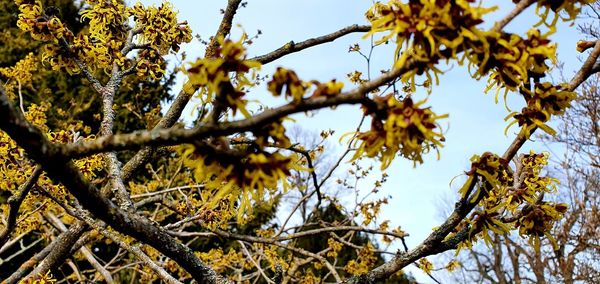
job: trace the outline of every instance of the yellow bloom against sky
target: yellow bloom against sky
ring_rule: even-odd
[[[437,160],[435,149],[423,156],[424,163],[413,168],[413,162],[405,159],[397,159],[385,170],[389,177],[379,195],[371,198],[393,195],[388,204],[382,208],[383,215],[381,219],[391,219],[390,227],[400,226],[411,235],[406,241],[411,248],[428,235],[440,220],[439,203],[445,196],[457,194],[458,187],[466,177],[459,177],[451,187],[448,183],[458,174],[469,169],[470,165],[467,157],[488,151],[498,153],[503,152],[515,136],[518,128],[514,127],[504,135],[502,130],[508,124],[503,120],[510,111],[518,111],[523,107],[522,100],[509,95],[505,108],[501,93],[499,103],[494,106],[495,89],[484,95],[488,77],[476,82],[468,76],[466,66],[441,65],[440,85],[434,85],[426,103],[439,115],[449,113],[449,118],[438,121],[445,137],[444,147],[439,149],[441,159]],[[238,40],[242,31],[246,31],[251,38],[261,29],[259,36],[248,49],[249,57],[261,55],[292,41],[298,42],[313,37],[329,33],[353,24],[369,24],[364,15],[374,2],[367,0],[253,0],[248,2],[246,7],[239,10],[234,21],[242,26],[233,29],[232,41]],[[362,78],[367,79],[369,74],[365,60],[356,53],[347,51],[357,42],[362,51],[369,51],[371,39],[362,39],[362,34],[351,34],[328,44],[305,50],[301,54],[291,55],[262,67],[261,74],[274,74],[277,67],[291,68],[302,80],[317,80],[325,82],[335,79],[344,83],[346,90],[355,85],[348,80],[348,74],[358,71],[362,73]],[[178,19],[188,21],[194,35],[200,35],[204,41],[217,29],[221,9],[227,1],[207,1],[172,0],[173,6],[179,10]],[[357,113],[363,111],[357,106],[342,106],[332,110],[322,110],[308,118],[303,115],[295,116],[296,124],[317,131],[336,128],[336,137],[355,130],[359,117]],[[549,36],[551,40],[557,43],[558,57],[571,59],[565,65],[565,74],[568,78],[580,64],[577,60],[576,43],[581,38],[576,29],[558,21],[558,33]],[[377,77],[381,70],[389,69],[396,44],[384,44],[374,49],[370,67],[370,77]],[[519,33],[520,37],[527,38],[527,30],[523,30],[539,20],[532,7],[509,25],[505,30]],[[273,106],[282,103],[281,98],[272,98],[265,84],[249,95]],[[499,9],[491,14],[484,26],[491,27],[494,21],[506,13],[508,1],[484,1],[486,6],[500,4]],[[193,39],[192,44],[184,44],[181,49],[186,52],[188,60],[193,61],[203,54],[204,47]],[[543,147],[538,143],[528,143],[523,150],[535,149],[538,153]],[[420,281],[431,281],[411,266],[410,271],[416,273]],[[421,90],[414,96],[419,100],[426,98],[426,92]],[[366,180],[362,187],[371,188],[375,180]],[[372,161],[374,168],[380,169],[380,162]],[[369,128],[370,121],[363,124],[363,132]],[[162,1],[141,1],[145,5]],[[346,144],[333,145],[341,150]],[[561,81],[557,75],[555,83]],[[421,83],[424,78],[416,77]],[[252,102],[247,107],[252,110]]]

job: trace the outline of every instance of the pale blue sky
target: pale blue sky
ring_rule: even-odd
[[[502,154],[514,137],[517,128],[512,128],[507,137],[504,133],[506,110],[502,102],[494,105],[494,93],[483,94],[485,79],[478,83],[470,78],[464,67],[454,66],[441,79],[441,84],[434,87],[428,103],[437,114],[449,113],[451,117],[442,123],[446,132],[446,145],[441,151],[441,160],[437,161],[435,152],[425,157],[425,163],[414,168],[412,162],[398,158],[386,172],[390,175],[381,195],[393,195],[389,205],[383,209],[382,219],[391,219],[391,226],[400,226],[411,235],[407,240],[409,247],[413,247],[422,241],[440,221],[440,210],[436,207],[444,196],[456,191],[462,179],[457,179],[451,188],[449,181],[470,167],[469,157],[488,151]],[[363,14],[373,3],[369,0],[248,0],[247,8],[240,9],[233,23],[240,23],[251,36],[259,29],[264,33],[249,49],[250,56],[259,55],[274,50],[290,40],[298,42],[308,38],[326,34],[352,24],[366,24]],[[323,81],[335,78],[346,81],[346,74],[356,69],[366,74],[366,65],[358,55],[347,52],[349,46],[359,42],[364,49],[370,45],[360,34],[351,34],[332,43],[309,49],[283,58],[262,68],[263,74],[270,73],[279,65],[295,70],[302,79],[308,80],[315,79]],[[174,0],[173,4],[180,12],[179,19],[188,21],[194,32],[206,39],[216,31],[221,15],[218,11],[224,7],[227,1],[205,0],[198,1]],[[321,111],[311,118],[294,116],[303,127],[316,130],[332,128],[341,134],[354,130],[362,112],[358,107],[341,107],[333,111]],[[574,47],[580,37],[574,27],[561,24],[558,32],[552,38],[559,43],[559,59],[566,61],[567,75],[580,65]],[[391,65],[393,45],[378,47],[374,53],[372,74],[377,75],[381,69],[388,69]],[[507,31],[524,33],[536,19],[531,8],[507,27]],[[184,46],[190,60],[202,55],[204,47],[196,43]],[[505,13],[507,7],[512,7],[511,1],[503,1],[503,8],[489,19],[488,26]],[[415,268],[410,268],[416,275],[419,281],[426,282],[431,281]],[[508,102],[515,111],[522,107],[521,99]],[[529,142],[523,149],[542,149],[541,145]],[[239,37],[239,29],[234,28],[233,40]],[[486,6],[490,6],[501,1],[486,1]],[[333,139],[338,149],[346,147]],[[145,3],[159,3],[162,1],[141,1]],[[371,183],[364,186],[367,190],[371,188]],[[269,96],[264,92],[255,96]],[[347,82],[345,89],[353,87]]]

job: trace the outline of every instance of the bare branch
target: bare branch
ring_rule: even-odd
[[[530,6],[537,1],[533,0],[522,0],[517,3],[517,4],[513,10],[507,15],[502,19],[494,24],[493,30],[498,31],[502,30],[509,23],[521,13]]]
[[[408,70],[412,69],[414,62],[410,61],[403,67],[395,69],[351,91],[332,97],[316,97],[296,103],[290,103],[277,108],[268,110],[250,118],[226,123],[205,125],[199,126],[193,129],[159,129],[151,131],[139,131],[129,134],[124,134],[101,137],[93,141],[86,142],[82,141],[64,146],[54,144],[52,149],[58,152],[48,154],[69,157],[80,157],[107,151],[130,149],[138,148],[143,145],[163,146],[180,144],[204,139],[210,137],[223,136],[235,133],[244,132],[267,124],[291,114],[346,104],[374,104],[374,102],[366,97],[369,92],[386,83],[390,82]]]
[[[16,273],[20,271],[16,271],[9,279],[5,280],[8,283],[15,283],[20,280],[25,280],[37,277],[37,275],[43,274],[50,270],[57,263],[61,263],[70,255],[71,247],[68,245],[75,243],[80,236],[87,228],[87,226],[81,226],[76,223],[76,224],[69,227],[68,231],[58,236],[52,243],[52,244],[46,247],[50,249],[45,257],[41,256],[39,260],[36,255],[35,259],[39,261],[43,258],[42,262],[23,279]],[[27,262],[20,267],[32,266],[36,264]]]
[[[267,64],[287,55],[309,48],[315,46],[325,43],[333,41],[348,34],[358,32],[366,32],[370,31],[371,26],[361,25],[357,25],[355,24],[326,35],[314,38],[308,39],[304,41],[298,43],[294,43],[294,41],[291,41],[279,48],[269,53],[249,59],[250,60],[258,61],[262,64]]]
[[[96,259],[89,249],[83,246],[79,249],[86,259],[102,276],[107,283],[115,283],[111,275]],[[52,213],[48,212],[46,214],[49,221],[63,233],[67,231],[68,229],[62,221]]]
[[[222,19],[217,31],[211,40],[206,49],[205,56],[207,58],[215,57],[216,53],[216,49],[218,48],[218,43],[217,39],[220,37],[226,37],[230,33],[232,26],[233,19],[238,10],[242,0],[228,0],[228,4],[224,11]]]
[[[47,154],[52,151],[52,146],[44,134],[27,122],[20,112],[15,109],[3,92],[0,96],[0,129],[4,130],[16,143],[27,151],[29,155],[41,165],[52,179],[63,184],[77,199],[80,203],[96,217],[104,221],[119,231],[149,244],[156,249],[177,262],[197,280],[201,282],[212,283],[225,283],[226,281],[203,263],[195,256],[192,250],[178,242],[164,230],[159,228],[146,218],[123,211],[102,195],[100,191],[86,180],[72,162],[59,157]],[[59,168],[55,165],[64,165]]]
[[[262,268],[259,263],[256,262],[248,250],[245,245],[242,241],[238,241],[242,249],[242,250],[246,256],[253,264],[257,269],[266,282],[270,284],[274,284],[275,282],[268,277],[267,276]]]
[[[319,253],[313,253],[306,250],[282,243],[279,242],[271,238],[266,238],[244,235],[236,234],[219,230],[215,230],[214,233],[222,237],[230,239],[245,241],[255,243],[271,244],[287,250],[291,251],[307,256],[312,257],[318,260],[326,266],[330,272],[338,282],[342,280],[341,279],[335,268],[325,257],[321,256],[321,254],[327,252],[329,249],[324,250]]]
[[[8,202],[9,208],[9,212],[7,224],[0,234],[0,247],[3,247],[6,242],[9,238],[16,226],[16,222],[19,210],[22,203],[35,183],[36,183],[42,171],[41,167],[39,165],[35,167],[33,172],[26,182],[20,186],[18,194],[9,198]]]

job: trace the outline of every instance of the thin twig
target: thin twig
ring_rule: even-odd
[[[20,80],[17,79],[18,86],[19,104],[21,110],[23,114],[25,114],[24,103],[23,97],[21,88],[22,89]]]
[[[238,240],[238,244],[239,243],[241,247],[243,252],[246,254],[248,260],[249,259],[250,260],[260,273],[267,283],[274,284],[276,283],[270,279],[265,273],[261,266],[256,262],[248,250],[243,242],[244,241]]]
[[[222,237],[230,239],[246,241],[254,243],[258,243],[269,244],[277,246],[284,249],[317,259],[318,260],[325,265],[334,277],[338,282],[342,281],[334,266],[324,257],[319,254],[329,251],[329,249],[324,250],[318,254],[310,252],[306,250],[282,243],[279,242],[271,238],[266,238],[244,235],[236,234],[219,230],[215,230],[214,233]]]
[[[114,283],[111,273],[106,270],[98,261],[87,247],[82,246],[79,250],[90,264],[104,279],[108,283]],[[50,222],[62,232],[65,232],[69,229],[65,225],[60,219],[50,212],[47,212],[45,215]]]
[[[341,29],[332,33],[322,36],[305,40],[301,42],[295,43],[291,41],[279,48],[273,51],[263,55],[252,58],[249,60],[257,61],[262,64],[266,64],[276,60],[282,57],[305,49],[325,43],[333,41],[348,34],[358,32],[366,32],[370,31],[371,27],[364,25],[356,25],[356,24]]]
[[[9,207],[9,211],[7,223],[5,227],[0,234],[0,247],[3,247],[9,238],[16,226],[18,213],[21,205],[27,196],[29,192],[33,186],[37,181],[42,172],[41,166],[37,165],[30,176],[25,183],[20,186],[17,195],[9,198],[8,203]]]

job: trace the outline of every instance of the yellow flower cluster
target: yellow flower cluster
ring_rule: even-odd
[[[199,208],[198,213],[202,222],[202,226],[210,230],[220,229],[224,230],[228,229],[232,219],[237,218],[237,224],[245,224],[249,218],[243,218],[242,213],[252,213],[236,209],[235,206],[235,202],[231,199],[235,198],[226,199],[222,199],[218,201],[213,201],[213,197],[218,193],[219,189],[214,189],[212,190],[205,190],[202,192],[202,200],[195,200],[195,198],[189,198],[189,202],[196,208]],[[208,200],[211,202],[209,203],[201,201],[204,200]],[[212,205],[214,202],[215,206],[207,206],[207,205]],[[236,212],[240,214],[236,216]],[[183,205],[187,207],[187,204]]]
[[[141,33],[139,39],[139,44],[149,46],[138,54],[140,58],[136,66],[136,70],[139,76],[149,76],[155,79],[161,78],[165,72],[164,67],[165,63],[163,57],[171,50],[175,52],[179,51],[181,44],[192,41],[192,32],[187,23],[183,22],[179,23],[177,19],[177,15],[170,3],[164,2],[159,7],[153,6],[145,7],[139,2],[127,11],[133,16],[137,29],[141,29]]]
[[[431,273],[434,268],[433,264],[428,260],[426,258],[422,258],[418,261],[419,267],[419,268],[425,272],[427,274],[431,274]]]
[[[315,284],[322,283],[321,278],[317,276],[315,276],[311,269],[303,273],[297,272],[295,276],[301,279],[299,281],[298,283],[301,284]]]
[[[494,31],[483,31],[476,27],[483,22],[482,16],[496,8],[471,7],[470,1],[461,0],[445,1],[416,0],[405,3],[398,0],[390,0],[387,4],[377,3],[365,14],[373,26],[367,36],[380,32],[388,32],[379,42],[395,39],[397,46],[395,67],[401,67],[410,59],[414,64],[414,68],[404,73],[401,78],[404,83],[409,83],[407,91],[415,91],[415,76],[425,74],[428,82],[432,82],[431,70],[436,78],[440,71],[434,66],[442,59],[457,59],[460,65],[467,59],[469,67],[475,66],[477,70],[472,75],[475,79],[479,79],[490,74],[489,81],[486,91],[496,87],[496,102],[502,89],[505,99],[509,91],[518,92],[524,95],[528,105],[521,114],[511,113],[515,120],[511,125],[518,122],[523,128],[522,134],[528,135],[533,128],[539,127],[551,134],[555,132],[545,124],[553,114],[561,114],[575,95],[565,91],[566,87],[555,87],[547,83],[540,84],[531,94],[530,88],[531,80],[539,81],[549,70],[548,61],[556,63],[556,44],[550,42],[547,36],[553,32],[559,12],[566,11],[568,16],[565,20],[573,19],[580,11],[582,5],[592,2],[588,0],[538,1],[538,11],[542,8],[546,8],[542,16],[544,21],[550,10],[556,13],[549,32],[542,35],[538,29],[528,30],[526,38],[513,34]],[[548,101],[556,99],[560,102],[551,108],[544,106],[543,100]],[[463,52],[463,57],[457,58],[458,52]],[[560,94],[555,96],[552,92]]]
[[[232,248],[226,253],[223,252],[222,248],[215,248],[217,249],[212,249],[208,252],[200,252],[196,253],[201,260],[206,263],[218,273],[220,273],[230,267],[238,267],[241,261],[242,267],[246,259],[241,251],[237,252]]]
[[[458,192],[464,197],[467,193],[468,186],[476,176],[476,174],[482,176],[485,180],[491,186],[493,190],[501,191],[512,182],[512,177],[509,173],[508,161],[507,161],[496,155],[490,152],[485,152],[482,156],[474,155],[471,159],[471,169],[466,173],[469,177],[469,178],[463,187]],[[481,193],[479,188],[477,188],[472,201],[478,198]]]
[[[519,229],[519,233],[523,236],[529,236],[529,242],[538,251],[540,247],[540,236],[546,236],[557,250],[556,243],[553,237],[550,233],[550,231],[554,226],[555,222],[561,219],[564,213],[567,211],[568,207],[565,203],[542,202],[541,203],[531,204],[527,207],[523,209],[523,215],[518,220],[515,225]]]
[[[278,96],[285,92],[285,98],[291,97],[293,102],[297,103],[302,101],[309,88],[313,85],[316,87],[312,94],[311,98],[323,96],[328,97],[332,97],[340,94],[343,87],[344,86],[342,82],[338,82],[334,80],[324,83],[315,80],[308,82],[301,81],[294,71],[279,67],[273,76],[272,80],[268,82],[268,89],[274,96]]]
[[[452,260],[447,264],[445,268],[448,272],[452,272],[458,268],[462,267],[460,262],[456,260]]]
[[[359,85],[367,82],[368,80],[362,78],[363,73],[358,71],[354,71],[352,72],[347,74],[349,81],[355,84]]]
[[[358,255],[357,260],[350,260],[344,268],[349,274],[354,275],[359,275],[367,273],[372,266],[374,265],[378,258],[375,255],[375,249],[371,243],[369,242],[358,251]]]
[[[485,38],[478,40],[473,40],[470,49],[466,51],[466,55],[469,60],[469,64],[478,66],[478,70],[473,76],[476,78],[480,78],[490,72],[489,83],[485,91],[487,91],[494,87],[497,88],[496,100],[501,89],[505,90],[504,97],[510,91],[515,91],[523,89],[524,85],[528,84],[531,78],[538,79],[544,77],[549,68],[545,61],[556,62],[556,44],[550,42],[547,34],[543,35],[536,28],[528,31],[528,38],[524,39],[515,34],[491,32],[487,32]]]
[[[417,162],[422,163],[422,153],[426,153],[433,148],[441,147],[444,140],[442,133],[435,130],[440,128],[437,121],[447,117],[447,115],[437,115],[432,112],[430,108],[420,108],[425,102],[425,100],[414,103],[410,97],[400,101],[392,95],[382,97],[378,97],[374,100],[379,104],[383,104],[383,110],[379,110],[367,108],[365,113],[373,116],[371,128],[369,131],[358,134],[356,143],[360,142],[353,159],[356,159],[364,154],[369,157],[378,157],[382,162],[381,170],[385,170],[389,166],[397,154],[414,161],[415,166]]]
[[[25,171],[26,167],[23,166],[23,164],[19,165],[21,163],[24,156],[24,150],[18,147],[15,141],[10,138],[5,132],[0,132],[0,189],[10,191],[16,191],[19,185],[23,183],[26,176]]]
[[[294,102],[300,102],[303,98],[307,90],[306,84],[302,81],[299,78],[295,72],[281,67],[278,67],[276,71],[272,76],[272,80],[268,82],[268,89],[274,96],[278,96],[285,92],[285,98],[291,97]]]
[[[17,192],[19,186],[24,183],[26,178],[30,176],[33,172],[34,164],[28,161],[25,154],[25,151],[21,148],[4,132],[0,131],[0,189],[12,192],[13,194]],[[26,119],[31,123],[42,129],[43,131],[47,131],[48,129],[46,125],[46,117],[45,113],[49,106],[32,104],[24,114]],[[24,209],[28,204],[24,204]]]
[[[16,88],[20,91],[20,89],[25,85],[31,83],[33,78],[32,71],[35,71],[37,68],[37,61],[33,53],[29,53],[26,57],[17,62],[13,67],[0,68],[0,75],[6,79],[6,83],[4,85],[5,90],[11,99],[14,98]]]
[[[178,52],[182,43],[186,43],[192,41],[192,32],[186,21],[179,23],[177,19],[177,14],[169,2],[163,2],[160,7],[151,6],[146,8],[138,1],[129,11],[134,18],[137,27],[142,28],[140,44],[148,44],[159,51],[163,55],[171,50]]]
[[[53,284],[57,282],[57,281],[51,273],[51,271],[50,270],[45,273],[46,274],[41,274],[41,273],[36,277],[35,277],[33,281],[27,283],[36,284]]]
[[[487,194],[477,203],[480,208],[476,211],[459,226],[458,230],[470,225],[468,238],[459,245],[459,250],[463,247],[470,247],[474,241],[482,237],[487,244],[492,243],[491,233],[503,235],[517,228],[522,236],[529,236],[532,245],[539,245],[539,237],[545,235],[552,241],[549,231],[566,210],[566,205],[546,202],[540,200],[544,193],[556,191],[557,179],[541,175],[542,170],[548,163],[548,155],[531,152],[520,157],[515,176],[508,166],[508,162],[497,156],[488,152],[480,157],[476,155],[472,159],[472,169],[466,174],[470,176],[460,192],[464,196],[476,175],[482,177],[475,186],[477,191],[469,201],[474,203],[480,198],[483,191]]]
[[[271,194],[281,182],[285,191],[289,186],[286,180],[292,169],[301,170],[293,157],[284,155],[278,152],[271,153],[260,151],[248,153],[215,150],[212,146],[183,146],[181,151],[184,165],[192,169],[196,182],[203,183],[208,190],[216,190],[208,203],[208,209],[213,209],[222,199],[229,199],[232,203],[237,202],[238,206],[238,219],[242,221],[244,214],[252,213],[252,202],[262,201],[267,194]]]
[[[338,82],[335,80],[330,81],[325,83],[321,83],[317,81],[312,81],[312,82],[316,87],[316,88],[311,97],[320,97],[318,96],[333,97],[339,95],[344,86],[343,82]]]
[[[42,58],[42,63],[48,63],[53,70],[58,71],[65,71],[72,75],[75,74],[79,74],[81,71],[79,67],[75,62],[69,55],[64,53],[58,45],[54,44],[48,44],[43,47]],[[98,64],[101,66],[104,56],[93,53],[90,52],[90,54],[96,54],[100,60]],[[90,50],[96,51],[96,49],[90,48]]]
[[[37,61],[33,53],[29,53],[24,59],[22,59],[15,64],[15,66],[11,67],[0,68],[0,74],[4,76],[9,79],[16,80],[20,81],[22,85],[31,82],[32,78],[32,74],[31,72],[37,68]]]
[[[338,254],[342,249],[343,248],[343,244],[340,242],[339,242],[332,238],[329,238],[328,241],[328,248],[331,249],[327,252],[327,256],[330,257],[336,258]]]
[[[243,89],[254,85],[252,81],[247,77],[246,73],[253,69],[261,66],[259,62],[246,60],[246,51],[243,45],[244,36],[240,41],[236,42],[220,37],[218,40],[220,46],[216,51],[216,58],[200,58],[187,69],[187,73],[191,84],[201,87],[201,91],[207,95],[206,100],[211,101],[215,95],[219,95],[219,102],[230,108],[234,111],[238,110],[248,117],[250,116],[246,109],[247,101],[241,98],[245,95]],[[230,77],[230,72],[234,72],[235,76],[235,87]]]
[[[69,33],[69,32],[60,20],[53,14],[51,10],[45,10],[41,1],[37,0],[15,0],[15,3],[19,8],[20,13],[17,25],[20,29],[31,34],[32,38],[42,41],[49,41],[55,38],[62,38]]]
[[[491,232],[498,234],[505,234],[511,230],[511,226],[505,223],[501,220],[502,214],[498,211],[503,205],[503,195],[506,191],[506,188],[514,181],[509,171],[508,162],[494,154],[487,152],[480,156],[476,155],[471,158],[472,163],[471,170],[466,173],[470,177],[465,184],[459,191],[464,197],[467,193],[468,185],[472,183],[474,178],[478,175],[482,177],[483,182],[476,185],[475,188],[476,192],[474,193],[469,201],[474,203],[484,193],[487,195],[478,203],[483,209],[473,213],[466,221],[471,227],[469,233],[469,243],[476,240],[480,237],[488,244],[492,243]]]
[[[532,151],[521,158],[521,166],[519,180],[518,186],[509,187],[507,193],[506,208],[515,213],[518,207],[524,203],[535,204],[540,193],[546,192],[548,193],[556,191],[556,186],[559,182],[557,179],[546,176],[540,176],[541,172],[544,166],[548,164],[549,155],[546,153],[537,154]]]
[[[580,12],[583,5],[590,4],[596,1],[594,0],[541,0],[537,1],[537,5],[536,12],[541,18],[540,22],[536,25],[544,24],[552,29],[554,29],[559,17],[564,21],[570,21],[575,20],[577,16]],[[554,12],[554,16],[549,24],[547,18],[549,17],[550,11]],[[567,13],[562,13],[563,16],[560,15],[563,11]]]
[[[26,155],[24,150],[18,146],[6,133],[0,131],[0,193],[3,195],[7,194],[14,195],[18,192],[19,186],[23,184],[32,175],[35,165]],[[20,219],[17,225],[16,232],[18,234],[34,230],[38,230],[47,223],[42,220],[42,214],[49,210],[57,210],[58,205],[49,201],[46,197],[36,190],[37,187],[42,188],[57,198],[62,201],[69,202],[70,196],[65,187],[59,184],[54,183],[44,172],[37,180],[36,185],[23,202],[20,209],[24,212],[34,212],[29,214],[24,214]],[[65,131],[52,132],[46,124],[47,120],[46,113],[51,106],[48,104],[37,105],[32,103],[27,109],[24,115],[27,121],[36,126],[47,135],[50,141],[58,143],[63,143],[72,142],[73,134]],[[103,167],[103,163],[100,156],[97,155],[74,161],[86,178],[93,178]],[[7,204],[2,204],[0,209],[6,214]],[[85,139],[93,139],[89,137]]]
[[[502,214],[498,211],[496,207],[489,207],[488,204],[495,204],[489,201],[487,198],[484,202],[485,206],[483,210],[474,212],[467,221],[471,226],[469,233],[469,240],[474,241],[481,237],[487,245],[492,245],[492,240],[490,233],[501,235],[507,234],[511,230],[512,226],[509,224],[505,223],[501,220]],[[497,199],[493,198],[494,202]],[[491,195],[496,194],[492,192]]]
[[[64,39],[71,40],[74,36],[54,13],[48,14],[45,10],[41,1],[23,0],[14,0],[19,7],[20,14],[17,25],[23,32],[30,32],[32,38],[42,41],[53,41],[44,48],[44,52],[41,59],[49,62],[53,69],[57,70],[61,69],[60,63],[64,64],[64,69],[72,73],[78,73],[77,67],[73,62],[69,62],[65,57],[64,51],[60,51],[60,48],[56,44],[57,39]]]
[[[448,1],[438,1],[420,0],[404,3],[398,0],[391,0],[386,4],[377,2],[372,8],[367,11],[366,16],[372,26],[371,31],[364,37],[367,37],[379,32],[390,32],[377,42],[380,43],[395,39],[397,46],[395,67],[404,66],[407,60],[411,59],[417,61],[416,68],[406,73],[402,77],[403,82],[411,81],[411,89],[415,89],[414,77],[425,73],[431,82],[430,70],[437,76],[441,71],[434,66],[440,58],[455,58],[458,51],[463,48],[463,44],[470,39],[481,33],[475,26],[483,22],[482,16],[497,8],[472,7],[469,2],[464,0]]]
[[[282,148],[289,148],[292,144],[288,136],[285,134],[286,130],[282,123],[284,121],[280,120],[259,128],[253,130],[253,134],[257,140],[253,141],[261,148],[269,146],[276,146]],[[271,144],[270,140],[274,141]]]
[[[360,204],[360,211],[362,215],[363,219],[362,224],[366,226],[368,226],[380,213],[382,205],[387,204],[388,204],[388,201],[386,197],[382,199],[371,202],[367,202]]]
[[[526,108],[525,106],[520,113],[514,112],[508,115],[507,119],[513,116],[514,120],[507,126],[507,129],[515,123],[523,127],[520,134],[529,137],[532,130],[537,126],[552,136],[557,132],[553,129],[544,123],[549,121],[552,115],[561,115],[569,107],[571,102],[577,97],[577,94],[568,90],[568,84],[554,85],[548,82],[536,83],[534,93],[527,92],[529,97]]]
[[[51,8],[44,9],[41,1],[23,0],[15,0],[20,10],[18,25],[23,31],[30,32],[35,39],[46,41],[53,41],[44,48],[43,62],[48,62],[54,70],[63,70],[73,74],[80,73],[79,67],[74,59],[79,60],[93,70],[110,70],[115,62],[122,69],[133,67],[134,63],[122,53],[131,29],[128,25],[129,17],[133,14],[136,26],[133,30],[140,33],[140,42],[139,46],[142,50],[138,55],[138,59],[135,66],[139,76],[148,77],[158,79],[163,76],[165,63],[163,58],[170,50],[178,51],[181,43],[192,41],[191,31],[185,22],[177,23],[176,14],[169,4],[164,4],[157,8],[153,6],[145,8],[141,4],[137,4],[132,8],[127,8],[122,0],[87,0],[88,7],[81,12],[81,21],[89,21],[89,29],[75,36],[60,20]],[[66,42],[69,46],[69,51],[60,46]]]
[[[110,40],[122,43],[127,34],[126,28],[129,15],[123,1],[117,0],[85,0],[92,7],[81,12],[81,21],[89,20],[89,36],[94,39],[108,44]]]
[[[113,61],[123,68],[126,62],[125,56],[121,52],[127,37],[127,25],[129,14],[126,7],[122,1],[114,0],[88,0],[86,4],[91,5],[81,13],[81,21],[85,20],[89,21],[89,32],[79,34],[72,40],[70,40],[72,52],[80,60],[85,63],[93,70],[97,69],[106,70],[112,68]],[[78,67],[72,63],[72,59],[69,54],[62,54],[60,50],[55,47],[48,47],[47,52],[47,56],[52,67],[56,69],[64,66],[70,73],[79,73]]]

